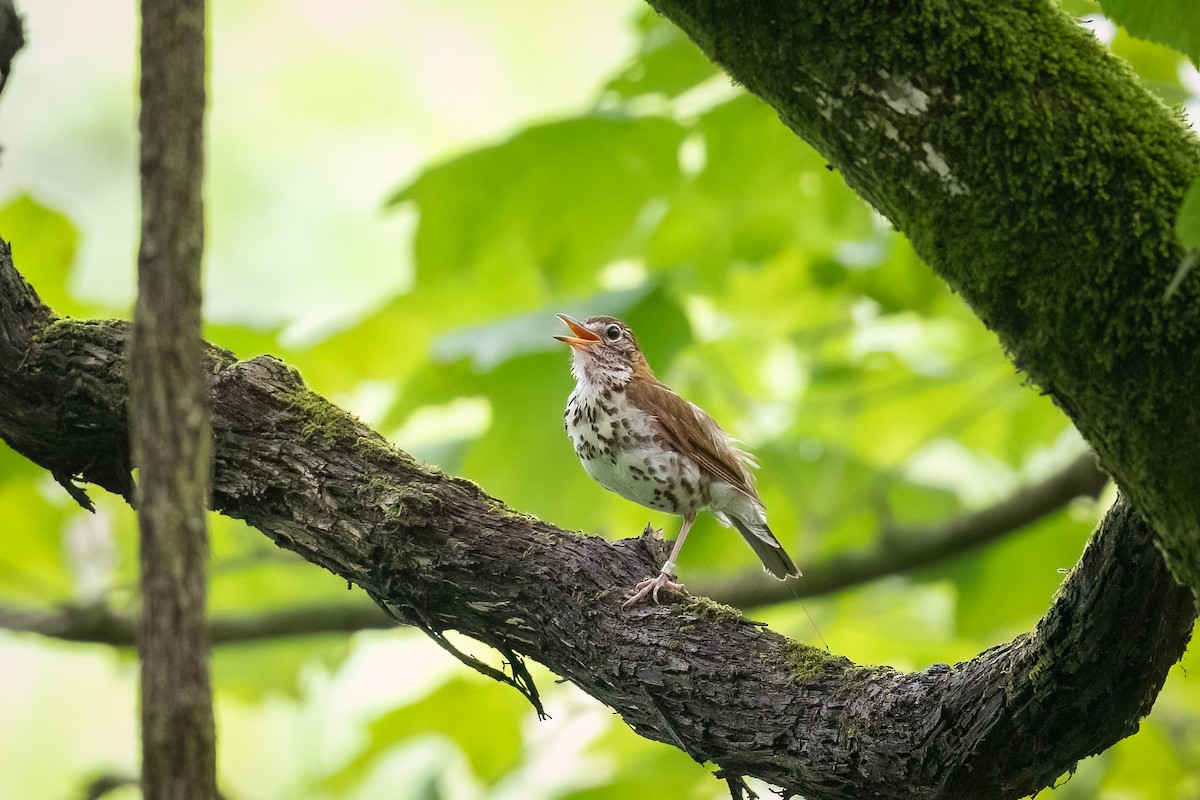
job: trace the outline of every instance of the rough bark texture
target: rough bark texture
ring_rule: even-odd
[[[615,543],[567,532],[514,512],[472,484],[423,467],[356,420],[307,390],[294,372],[269,357],[238,363],[226,352],[209,350],[215,458],[213,507],[246,520],[277,542],[367,590],[401,617],[433,634],[452,628],[509,653],[534,658],[615,709],[638,732],[737,774],[751,774],[809,798],[1018,798],[1052,783],[1080,758],[1105,749],[1135,729],[1188,640],[1195,614],[1191,593],[1172,582],[1145,523],[1123,502],[1112,511],[1037,630],[965,663],[906,674],[884,667],[862,666],[780,636],[711,601],[689,597],[669,606],[620,610],[627,588],[654,571],[664,548],[650,537]],[[53,320],[0,252],[0,435],[43,466],[81,465],[80,477],[110,477],[128,468],[121,453],[107,446],[123,424],[126,324]],[[86,420],[86,435],[72,436],[76,420]]]
[[[783,583],[769,578],[756,568],[728,578],[688,584],[692,592],[745,610],[830,593],[876,578],[945,561],[1012,533],[1062,508],[1078,496],[1096,498],[1108,483],[1108,477],[1098,469],[1091,454],[1084,454],[1041,482],[1019,488],[1012,495],[987,508],[959,516],[932,527],[884,530],[872,548],[838,555],[805,566],[804,581]],[[212,645],[308,635],[339,634],[389,627],[395,624],[378,606],[362,600],[349,600],[345,605],[297,606],[244,615],[208,617],[208,626]],[[137,616],[120,613],[103,604],[67,605],[49,609],[0,604],[0,629],[32,633],[68,641],[100,643],[124,648],[136,644]]]
[[[138,509],[142,608],[140,628],[143,795],[151,800],[210,800],[215,797],[215,737],[208,663],[209,648],[206,609],[207,503],[212,460],[212,434],[204,369],[205,348],[201,338],[200,279],[203,238],[202,173],[205,94],[205,29],[203,0],[144,0],[142,4],[140,108],[142,232],[138,261],[138,295],[129,353],[129,404],[133,462],[139,471]]]
[[[767,0],[751,3],[722,0],[649,0],[734,78],[777,109],[783,121],[825,155],[853,187],[904,232],[924,258],[999,336],[1014,360],[1069,414],[1122,487],[1152,522],[1178,579],[1200,590],[1200,427],[1193,398],[1200,388],[1200,271],[1193,270],[1170,301],[1163,294],[1184,254],[1172,228],[1184,191],[1200,171],[1200,143],[1178,116],[1142,87],[1134,74],[1055,4],[1042,0],[903,0]]]

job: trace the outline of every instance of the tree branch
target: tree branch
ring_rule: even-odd
[[[377,606],[363,602],[355,604],[298,606],[265,613],[215,616],[208,620],[209,637],[213,645],[268,641],[273,639],[326,634],[343,634],[366,630],[394,628],[396,623]],[[16,632],[33,633],[66,641],[128,647],[135,646],[138,623],[136,616],[119,613],[106,607],[69,605],[52,610],[0,605],[0,628]]]
[[[1084,454],[1039,484],[1024,487],[996,505],[946,521],[932,529],[890,533],[871,549],[839,556],[806,568],[805,579],[787,584],[765,579],[758,569],[726,582],[695,583],[698,593],[742,609],[792,601],[795,596],[810,597],[833,592],[886,575],[939,563],[1009,534],[1062,508],[1076,496],[1096,497],[1108,480],[1089,454]],[[391,627],[395,624],[378,606],[359,603],[333,607],[326,605],[287,608],[260,614],[216,617],[209,620],[209,635],[214,645],[300,636],[353,632]],[[0,628],[43,635],[63,640],[123,646],[135,645],[136,618],[99,606],[65,606],[52,611],[0,605]]]
[[[1154,523],[1169,564],[1181,581],[1200,591],[1200,449],[1200,416],[1184,398],[1196,396],[1200,373],[1200,271],[1192,270],[1169,302],[1163,295],[1185,253],[1173,228],[1185,190],[1200,173],[1200,141],[1183,120],[1143,87],[1129,69],[1058,5],[1044,0],[968,0],[949,5],[931,0],[765,0],[749,4],[721,0],[649,0],[651,5],[682,28],[730,76],[778,110],[781,120],[822,153],[853,187],[910,239],[916,250],[998,336],[1015,362],[1067,412],[1117,482]]]
[[[1188,640],[1195,615],[1191,594],[1172,583],[1144,522],[1123,502],[1113,509],[1037,630],[965,663],[907,674],[884,667],[865,667],[787,639],[703,598],[686,597],[670,606],[620,610],[626,589],[656,568],[660,545],[648,537],[614,543],[561,530],[513,511],[472,484],[420,465],[360,422],[308,391],[293,370],[268,357],[237,363],[225,352],[210,350],[215,459],[213,507],[247,521],[282,546],[366,589],[399,616],[438,632],[454,629],[499,649],[535,659],[619,712],[638,733],[719,765],[727,775],[753,775],[811,798],[1017,798],[1050,784],[1080,758],[1102,750],[1135,729]],[[5,246],[0,252],[0,317],[28,347],[21,353],[0,344],[0,436],[45,467],[109,479],[120,472],[122,455],[109,446],[123,424],[125,323],[55,321],[16,275]]]
[[[922,530],[911,529],[886,532],[872,548],[837,555],[810,568],[805,567],[805,579],[785,584],[762,579],[760,574],[702,586],[704,593],[740,608],[748,608],[829,593],[884,576],[929,566],[978,548],[1031,524],[1059,510],[1075,497],[1097,497],[1109,479],[1097,466],[1093,455],[1087,452],[1041,483],[1023,487],[995,505],[951,519],[933,528]]]

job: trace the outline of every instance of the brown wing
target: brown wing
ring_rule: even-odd
[[[657,431],[667,443],[689,456],[706,472],[752,498],[758,499],[752,476],[743,461],[744,455],[730,443],[729,438],[707,414],[682,398],[651,376],[648,380],[635,380],[628,383],[626,390],[631,402],[654,417]]]

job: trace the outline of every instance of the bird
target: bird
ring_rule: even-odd
[[[758,556],[767,572],[781,580],[802,575],[768,526],[765,509],[757,491],[752,470],[758,465],[709,415],[671,390],[655,377],[629,325],[612,316],[591,316],[581,322],[562,313],[556,315],[572,333],[553,337],[571,347],[571,371],[577,383],[567,402],[563,426],[585,471],[605,488],[645,507],[682,516],[682,524],[670,554],[657,576],[636,584],[623,609],[651,599],[658,605],[660,591],[680,592],[684,585],[675,581],[676,561],[699,511],[706,508],[724,527],[734,526]]]

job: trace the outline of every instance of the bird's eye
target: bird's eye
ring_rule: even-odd
[[[612,324],[606,329],[605,334],[606,338],[613,343],[621,339],[622,333],[621,329],[617,324]]]

